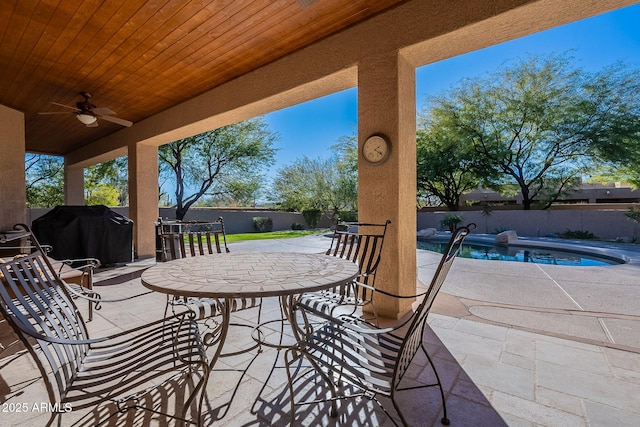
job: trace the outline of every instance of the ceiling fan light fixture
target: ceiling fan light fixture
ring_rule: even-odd
[[[80,122],[81,122],[86,125],[89,125],[94,123],[98,120],[97,119],[94,115],[83,113],[77,113],[76,116]]]

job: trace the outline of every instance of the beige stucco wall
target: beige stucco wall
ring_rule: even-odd
[[[16,223],[25,223],[26,217],[25,157],[25,127],[24,114],[0,104],[0,202],[2,206],[0,210],[0,230],[8,229]]]
[[[85,205],[84,190],[84,168],[77,165],[69,165],[65,159],[64,172],[64,199],[66,205]]]
[[[416,212],[415,206],[416,172],[416,127],[415,68],[401,55],[393,53],[363,59],[359,65],[358,128],[360,148],[370,135],[380,133],[386,135],[392,145],[389,157],[383,164],[370,165],[359,156],[358,169],[359,192],[358,199],[360,222],[380,223],[391,220],[384,242],[384,254],[376,278],[376,285],[387,291],[403,295],[415,294],[415,274],[416,268],[415,245],[410,237],[415,234]],[[376,310],[378,314],[387,317],[395,317],[410,310],[411,300],[377,297]]]
[[[154,223],[158,217],[158,149],[156,145],[140,144],[132,144],[128,151],[128,167],[130,204],[129,205],[129,214],[134,223],[133,233],[134,241],[134,254],[137,259],[155,257],[155,228]]]

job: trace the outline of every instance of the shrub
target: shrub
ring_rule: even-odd
[[[456,228],[462,221],[463,220],[463,216],[462,215],[454,214],[448,214],[444,216],[444,217],[440,222],[441,226],[448,228],[449,231],[453,232]]]
[[[339,216],[340,221],[345,222],[357,222],[358,218],[358,216],[357,211],[349,210],[342,210],[344,211],[340,211],[338,216]]]
[[[627,218],[637,223],[640,222],[640,203],[639,205],[631,206],[626,214]]]
[[[592,233],[588,231],[576,230],[570,230],[568,229],[561,233],[558,233],[558,237],[566,239],[573,239],[588,240],[597,239],[597,237]]]
[[[291,225],[291,229],[294,230],[304,230],[304,228],[303,224],[298,223],[294,223]]]
[[[268,232],[272,231],[273,227],[273,222],[271,218],[269,217],[253,217],[253,224],[256,231],[261,232]]]
[[[318,223],[319,223],[322,213],[323,212],[319,209],[308,209],[302,211],[302,214],[310,228],[316,228]]]

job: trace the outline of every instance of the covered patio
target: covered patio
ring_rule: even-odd
[[[137,259],[152,257],[155,251],[154,221],[158,218],[157,147],[169,142],[352,87],[358,86],[358,146],[373,134],[385,134],[391,144],[391,157],[381,165],[372,165],[359,158],[359,220],[375,223],[391,220],[379,282],[388,290],[403,294],[412,289],[416,280],[414,241],[416,226],[415,191],[415,132],[416,126],[415,71],[417,67],[635,3],[631,0],[581,1],[515,0],[426,1],[369,0],[360,2],[322,1],[232,2],[161,4],[140,0],[121,3],[89,1],[79,4],[19,1],[4,3],[0,10],[3,32],[0,49],[4,77],[0,80],[0,179],[0,230],[26,220],[24,172],[25,151],[65,156],[65,203],[71,205],[84,205],[83,167],[121,156],[128,156],[130,215],[134,222],[134,248]],[[99,107],[106,106],[133,123],[132,128],[101,120],[98,127],[86,127],[69,116],[38,115],[55,107],[50,102],[73,106],[82,91],[90,91]],[[409,303],[381,299],[377,312],[396,319],[409,309]]]
[[[135,264],[96,273],[95,281],[105,298],[143,294],[140,272],[154,263],[156,245],[154,223],[158,216],[158,147],[163,144],[353,87],[358,87],[358,144],[360,149],[371,135],[384,134],[392,144],[389,158],[380,165],[367,164],[359,150],[359,221],[377,223],[391,220],[377,282],[383,290],[404,295],[415,293],[421,274],[430,274],[434,260],[415,256],[416,127],[415,68],[638,2],[631,0],[466,0],[455,2],[444,0],[285,1],[173,2],[130,1],[36,2],[17,0],[0,5],[0,60],[2,64],[0,88],[0,230],[26,221],[24,158],[26,151],[64,156],[65,166],[65,204],[84,205],[83,168],[122,156],[128,156],[130,215],[134,222]],[[568,425],[640,425],[637,347],[626,347],[556,332],[549,333],[473,318],[454,291],[478,279],[477,265],[452,276],[424,337],[441,373],[454,425]],[[224,425],[286,425],[288,405],[280,352],[273,350],[230,358],[216,366],[207,388],[206,422]],[[4,323],[0,323],[1,350],[0,401],[46,402],[40,378],[29,356],[19,350]],[[93,336],[162,318],[165,296],[151,292],[124,303],[106,304],[88,325]],[[86,127],[72,117],[38,115],[52,109],[50,102],[73,106],[82,91],[92,92],[95,103],[134,123],[129,127],[101,120],[98,127]],[[324,410],[310,407],[304,418],[307,425],[392,425],[375,406],[355,399],[339,419],[329,418]],[[403,402],[414,425],[436,425],[441,409],[433,398],[425,408],[423,395],[415,394]],[[412,308],[412,301],[380,298],[375,309],[382,316],[397,320]],[[17,412],[1,414],[12,425],[36,425],[50,414],[30,411],[27,417]],[[288,249],[320,253],[328,242],[305,241]],[[634,271],[607,276],[610,281],[638,277]],[[266,314],[277,316],[277,300],[266,303]],[[267,250],[258,245],[231,250]],[[422,376],[423,363],[411,375]],[[161,395],[150,397],[170,406]],[[622,320],[637,322],[633,314]]]
[[[637,301],[629,301],[626,306],[614,306],[606,313],[585,312],[581,317],[570,309],[570,300],[541,301],[534,307],[515,307],[533,298],[540,287],[556,288],[554,281],[567,288],[573,284],[611,286],[608,293],[617,286],[632,283],[637,274],[640,252],[629,265],[608,267],[570,267],[544,266],[550,278],[532,277],[511,300],[510,309],[521,311],[519,325],[509,326],[510,316],[482,320],[482,312],[461,310],[463,302],[469,303],[472,294],[460,292],[472,282],[485,289],[496,285],[494,262],[462,259],[455,265],[432,311],[424,339],[443,379],[452,426],[558,426],[610,425],[635,426],[640,422],[638,409],[640,352],[637,340],[640,324],[636,316],[625,314]],[[204,425],[252,426],[288,426],[290,409],[286,378],[281,351],[265,348],[238,356],[223,358],[211,374],[204,411]],[[19,354],[20,344],[13,344],[7,327],[0,323],[0,340],[7,348],[0,353],[0,398],[12,397],[8,402],[47,402],[46,391],[28,354]],[[146,323],[163,315],[165,296],[155,293],[136,297],[133,301],[105,304],[88,325],[93,336]],[[312,406],[297,413],[307,426],[389,426],[393,424],[371,401],[354,399],[343,402],[340,418],[329,418],[327,408]],[[146,290],[140,283],[140,273],[154,263],[149,260],[99,272],[96,276],[97,287],[106,298],[113,298],[142,294]],[[441,406],[436,391],[404,391],[403,407],[411,425],[439,425]],[[276,251],[321,252],[330,240],[319,235],[274,242],[254,241],[229,244],[231,251]],[[42,425],[50,414],[30,411],[29,414],[3,413],[3,421],[13,426]],[[517,263],[507,263],[501,267],[502,282],[514,285],[535,266]],[[425,251],[417,251],[418,276],[424,280],[432,274],[438,255]],[[608,325],[619,325],[611,331],[618,342],[610,342],[591,327],[595,315],[605,318]],[[240,348],[252,340],[245,328],[237,328],[230,342]],[[265,299],[265,318],[279,317],[277,298]],[[567,316],[574,320],[541,322],[536,315],[541,312],[549,316]],[[422,360],[417,360],[411,378],[423,377],[428,373]],[[171,392],[157,394],[152,397],[160,405],[171,405]],[[127,425],[140,425],[147,412],[137,411]],[[572,295],[583,304],[589,297],[589,290]],[[158,416],[151,421],[161,425],[166,421]],[[238,320],[251,315],[238,312]],[[505,308],[505,304],[488,304],[484,305]],[[80,308],[86,316],[86,305]]]

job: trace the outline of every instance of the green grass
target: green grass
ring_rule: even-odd
[[[327,231],[325,230],[297,231],[288,230],[286,231],[262,232],[231,234],[227,234],[226,239],[228,243],[233,242],[249,240],[263,240],[274,239],[291,238],[314,234],[319,234]]]

